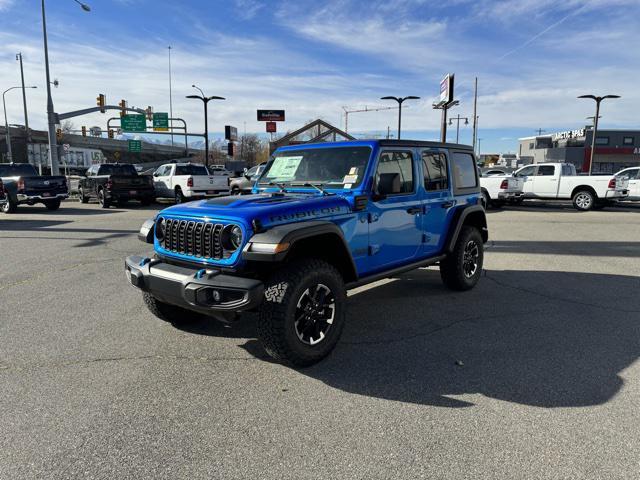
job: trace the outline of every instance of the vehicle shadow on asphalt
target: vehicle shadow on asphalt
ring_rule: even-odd
[[[640,277],[566,272],[521,271],[486,271],[476,289],[463,293],[447,291],[441,284],[437,269],[421,269],[401,276],[381,286],[350,295],[346,327],[341,342],[324,362],[298,372],[345,392],[394,401],[454,408],[474,406],[478,395],[526,405],[551,408],[588,406],[606,403],[623,387],[622,371],[636,360],[640,352]],[[265,360],[266,354],[255,338],[255,315],[229,327],[205,319],[187,328],[197,334],[249,339],[241,347],[254,356]]]
[[[489,251],[496,251],[502,253],[517,253],[534,254],[557,255],[591,256],[604,257],[621,257],[636,258],[640,257],[640,242],[634,242],[578,241],[493,241],[490,240],[486,247]]]
[[[488,214],[504,212],[505,211],[542,212],[581,213],[587,215],[592,212],[581,212],[575,209],[571,203],[546,203],[541,201],[525,202],[521,205],[506,205],[496,208],[492,207],[487,210]],[[629,202],[613,206],[607,207],[600,210],[595,210],[595,212],[616,213],[640,213],[640,202],[633,203]]]

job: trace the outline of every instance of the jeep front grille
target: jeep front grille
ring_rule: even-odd
[[[228,258],[231,252],[225,251],[222,246],[222,232],[225,225],[196,221],[165,219],[165,232],[164,237],[160,242],[161,246],[166,250],[177,253],[207,259],[219,259]]]

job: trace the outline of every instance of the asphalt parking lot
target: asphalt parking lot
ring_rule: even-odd
[[[437,269],[423,269],[350,292],[348,322],[340,345],[324,363],[299,371],[269,361],[254,337],[254,318],[249,314],[231,328],[203,319],[177,327],[154,318],[143,305],[140,294],[125,282],[123,256],[149,251],[135,236],[138,228],[157,208],[104,209],[67,201],[58,212],[48,212],[41,206],[21,207],[18,214],[0,217],[0,478],[147,478],[302,479],[307,478],[634,479],[640,470],[640,206],[582,213],[563,206],[521,207],[489,212],[490,241],[485,260],[485,274],[475,290],[463,294],[447,291],[441,285]]]

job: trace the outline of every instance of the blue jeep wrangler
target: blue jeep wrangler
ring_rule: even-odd
[[[328,355],[337,343],[345,323],[347,290],[419,267],[438,264],[444,285],[455,290],[468,290],[476,284],[482,272],[483,246],[489,237],[474,154],[470,146],[406,140],[372,140],[290,146],[277,149],[249,195],[222,197],[168,207],[143,225],[139,238],[155,246],[151,257],[129,256],[124,264],[129,282],[143,291],[145,304],[158,317],[175,323],[187,319],[196,312],[229,322],[240,312],[258,310],[258,335],[267,352],[276,359],[298,366],[308,366]]]

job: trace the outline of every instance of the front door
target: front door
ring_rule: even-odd
[[[629,198],[633,198],[635,200],[640,200],[640,169],[636,169],[628,171],[629,180],[628,184],[629,194]]]
[[[523,168],[517,172],[517,176],[523,180],[523,190],[524,196],[529,197],[534,197],[534,177],[536,166],[532,165]]]
[[[422,243],[422,216],[423,206],[416,179],[416,166],[412,150],[387,150],[380,153],[374,181],[374,193],[381,180],[381,176],[386,179],[393,178],[397,186],[397,193],[387,195],[383,198],[377,198],[375,192],[369,205],[369,247],[370,269],[372,273],[396,265],[406,264],[416,259]]]
[[[439,253],[445,240],[444,235],[447,231],[448,217],[450,211],[453,206],[453,199],[449,181],[447,155],[444,151],[430,150],[420,151],[424,182],[424,206],[423,227],[424,235],[422,247],[424,258]]]

